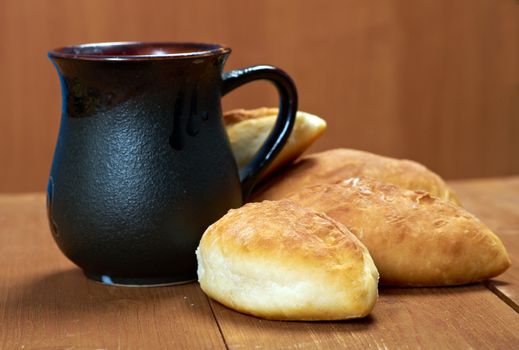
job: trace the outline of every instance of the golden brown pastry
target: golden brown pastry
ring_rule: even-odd
[[[393,185],[368,179],[353,178],[337,184],[321,184],[307,187],[291,195],[289,199],[299,204],[324,213],[347,226],[367,247],[380,273],[381,284],[400,286],[436,286],[465,284],[490,278],[498,275],[510,267],[510,260],[500,239],[487,227],[475,217],[463,209],[448,202],[433,197],[425,192],[406,190]]]
[[[252,110],[235,110],[224,113],[224,118],[227,132],[238,167],[241,168],[248,164],[253,157],[257,152],[266,139],[274,125],[278,114],[278,108],[261,108]],[[278,156],[277,156],[261,176],[262,179],[266,178],[271,173],[284,165],[292,162],[310,146],[326,129],[326,123],[323,119],[311,114],[299,111],[296,115],[296,119],[294,127],[288,140]]]
[[[453,192],[439,176],[422,165],[413,161],[395,159],[357,150],[347,149],[335,149],[304,156],[285,171],[277,175],[262,186],[253,194],[253,200],[257,201],[266,200],[274,200],[284,198],[290,194],[306,186],[322,183],[335,183],[353,177],[368,177],[385,182],[391,183],[407,189],[427,191],[436,197],[458,204],[458,200]]]
[[[199,284],[207,295],[232,309],[263,318],[281,320],[334,320],[361,317],[370,314],[378,295],[377,290],[378,272],[366,248],[346,227],[323,214],[299,206],[290,201],[267,201],[260,203],[251,203],[229,212],[205,231],[197,251]]]

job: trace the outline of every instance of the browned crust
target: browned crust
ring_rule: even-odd
[[[261,203],[249,203],[238,209],[232,209],[223,217],[207,230],[201,242],[203,248],[207,242],[215,242],[226,250],[232,249],[235,254],[244,254],[249,257],[259,257],[268,256],[272,259],[290,262],[296,259],[303,264],[319,264],[324,270],[329,263],[331,268],[336,269],[338,260],[349,266],[352,260],[362,260],[363,247],[359,240],[343,225],[337,222],[326,215],[307,208],[303,208],[290,201],[284,201],[265,201]]]
[[[441,177],[421,164],[413,161],[390,158],[363,151],[339,148],[304,156],[298,161],[290,165],[287,169],[271,179],[257,190],[254,195],[254,200],[258,201],[265,200],[275,200],[285,198],[292,193],[306,186],[324,183],[336,183],[352,177],[369,177],[377,180],[394,184],[403,188],[414,190],[422,190],[430,193],[435,196],[449,201],[458,204],[459,202],[456,196]]]
[[[202,260],[203,272],[199,277],[200,286],[208,296],[231,308],[241,312],[269,319],[286,320],[332,320],[366,316],[371,310],[377,298],[376,290],[378,273],[366,248],[346,227],[324,214],[298,205],[290,201],[265,201],[261,203],[249,203],[238,209],[231,210],[223,217],[207,229],[203,236],[198,250],[199,262]],[[295,303],[287,295],[286,289],[300,288],[301,282],[307,286],[300,291],[305,299]],[[326,293],[323,299],[314,303],[316,296],[321,297],[321,292]],[[252,288],[254,293],[246,292]]]
[[[425,192],[406,190],[390,184],[368,179],[354,178],[337,184],[325,184],[309,186],[293,194],[288,198],[299,204],[325,213],[345,225],[365,244],[373,258],[381,276],[381,283],[387,285],[410,286],[437,286],[462,284],[474,282],[497,276],[510,266],[510,261],[502,243],[496,235],[480,221],[462,208],[434,197]]]

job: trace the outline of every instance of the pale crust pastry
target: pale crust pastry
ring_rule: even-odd
[[[281,320],[333,320],[363,317],[370,313],[377,299],[378,272],[366,248],[345,226],[322,214],[287,201],[267,201],[260,203],[250,203],[238,209],[233,209],[206,230],[197,250],[199,285],[208,296],[235,310],[263,318]]]
[[[263,144],[273,127],[277,118],[278,112],[278,108],[263,108],[248,110],[241,109],[231,111],[224,113],[224,120],[234,156],[239,168],[242,168],[248,164]],[[299,156],[324,133],[326,126],[326,122],[317,116],[307,113],[299,111],[296,115],[295,124],[287,142],[284,146],[279,154],[267,168],[260,178],[263,179],[267,177],[277,169],[292,162]]]
[[[464,284],[484,280],[498,275],[510,267],[510,259],[501,241],[491,230],[475,217],[460,207],[434,197],[425,192],[406,190],[393,185],[369,179],[354,178],[337,184],[321,184],[307,187],[291,195],[289,199],[299,204],[324,213],[347,226],[367,247],[380,273],[381,284],[400,286],[438,286]]]
[[[255,119],[268,116],[277,116],[279,109],[277,108],[265,107],[261,107],[256,109],[237,109],[224,112],[223,115],[224,125],[228,126],[247,120]]]
[[[394,184],[406,189],[427,191],[436,197],[458,204],[459,202],[456,196],[453,192],[439,176],[422,165],[416,162],[408,160],[401,160],[382,156],[362,151],[347,149],[334,149],[319,153],[311,154],[303,157],[284,171],[278,174],[263,185],[252,195],[254,201],[282,199],[306,186],[323,183],[332,183],[339,182],[352,177],[367,177]]]

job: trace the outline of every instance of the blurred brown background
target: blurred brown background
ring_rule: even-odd
[[[519,3],[512,0],[412,0],[378,1],[370,0],[290,1],[226,1],[30,0],[0,0],[0,192],[36,191],[45,188],[59,123],[61,102],[58,78],[45,53],[51,48],[86,42],[137,40],[147,41],[195,41],[224,43],[234,48],[226,69],[256,64],[267,63],[284,68],[294,79],[299,89],[301,109],[324,117],[329,123],[328,132],[311,150],[321,150],[333,147],[353,147],[392,156],[418,160],[447,178],[478,177],[519,173],[519,58]],[[225,98],[224,109],[275,105],[278,100],[273,88],[266,83],[254,83]]]

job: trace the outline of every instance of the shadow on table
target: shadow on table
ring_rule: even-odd
[[[135,312],[139,308],[150,308],[157,311],[162,307],[167,307],[178,310],[183,308],[185,312],[195,313],[200,312],[200,304],[208,303],[207,299],[200,290],[196,283],[192,283],[167,287],[141,288],[135,288],[108,286],[87,279],[79,269],[74,268],[49,274],[29,282],[11,286],[6,303],[7,308],[25,315],[43,313],[49,314],[60,319],[77,319],[92,316],[99,317],[106,313],[118,313],[122,314]],[[204,308],[209,305],[202,305]]]
[[[505,287],[513,284],[502,280],[496,279],[492,279],[484,282],[482,283],[486,286],[493,285],[491,286],[500,287]]]
[[[256,331],[260,328],[264,333],[274,337],[278,332],[282,337],[289,333],[292,337],[300,334],[303,336],[307,336],[309,332],[330,333],[335,333],[339,330],[343,331],[360,332],[369,330],[376,322],[376,317],[372,315],[358,319],[331,321],[276,321],[259,318],[234,311],[214,300],[210,300],[213,311],[221,327],[225,328],[228,326],[239,325],[241,332]]]

